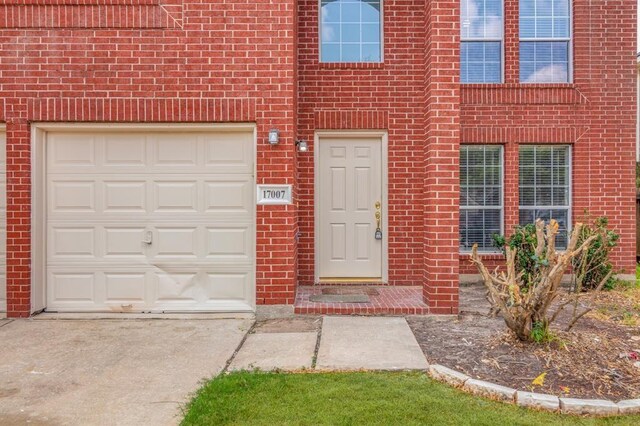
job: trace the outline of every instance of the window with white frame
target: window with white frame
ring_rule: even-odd
[[[570,81],[571,49],[571,23],[570,0],[520,0],[519,4],[520,52],[520,83],[566,83]]]
[[[460,66],[461,78],[461,83],[502,83],[503,4],[501,0],[461,0],[461,41],[460,48],[461,62]]]
[[[502,234],[503,212],[503,162],[502,147],[497,145],[462,145],[460,151],[460,247],[461,251],[469,251],[475,243],[480,251],[496,251],[493,239],[493,234]]]
[[[382,0],[320,0],[320,62],[382,62]]]
[[[519,149],[519,225],[533,224],[537,218],[546,221],[554,219],[559,223],[559,231],[556,242],[557,248],[566,248],[567,242],[567,234],[570,224],[571,193],[570,189],[571,163],[569,146],[547,145],[522,145]]]

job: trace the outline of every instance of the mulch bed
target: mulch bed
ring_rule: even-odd
[[[571,331],[564,331],[570,319],[569,315],[562,314],[551,327],[555,337],[549,344],[521,343],[511,334],[500,316],[493,318],[488,316],[489,306],[485,299],[485,288],[479,284],[461,288],[461,312],[457,320],[428,317],[409,317],[408,321],[430,363],[437,363],[463,372],[471,377],[523,390],[580,398],[589,398],[618,400],[640,398],[640,364],[634,364],[640,361],[640,289],[608,292],[587,296],[583,302],[595,309],[581,319]],[[545,372],[543,386],[532,385],[533,380]]]

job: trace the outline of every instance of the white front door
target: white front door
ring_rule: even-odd
[[[318,236],[318,273],[320,280],[327,280],[345,278],[382,280],[383,237],[385,230],[383,226],[383,216],[386,212],[382,195],[382,142],[380,138],[332,138],[320,138],[318,149],[317,192]],[[380,232],[376,238],[376,232],[379,227]]]
[[[47,309],[54,311],[250,311],[255,303],[254,254],[255,250],[254,139],[252,130],[224,131],[190,131],[186,128],[182,131],[53,131],[46,134],[47,184],[46,233]]]

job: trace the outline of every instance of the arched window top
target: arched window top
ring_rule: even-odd
[[[320,0],[320,62],[382,62],[382,0]]]

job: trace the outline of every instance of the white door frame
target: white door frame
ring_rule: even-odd
[[[320,283],[319,252],[319,240],[320,236],[319,213],[319,193],[318,189],[320,164],[319,146],[323,138],[341,138],[345,139],[378,138],[381,142],[381,146],[382,170],[381,171],[382,217],[383,238],[382,243],[382,257],[381,261],[382,269],[382,283],[388,283],[388,235],[389,231],[388,220],[388,132],[379,130],[320,130],[315,132],[314,137],[314,251],[314,283]]]
[[[256,125],[252,123],[209,123],[198,124],[178,123],[174,124],[162,123],[157,124],[81,123],[32,123],[31,128],[31,184],[32,188],[31,203],[31,223],[32,227],[31,238],[31,314],[42,311],[46,308],[47,293],[46,276],[46,258],[47,254],[46,225],[47,220],[46,211],[46,179],[47,175],[46,164],[46,138],[47,132],[56,131],[76,131],[80,132],[95,131],[123,131],[130,130],[160,132],[191,131],[199,132],[208,131],[221,131],[230,130],[251,132],[253,136],[253,173],[254,178],[252,200],[256,199],[257,149]],[[253,259],[251,272],[253,279],[253,290],[248,301],[255,310],[256,305],[256,266],[257,244],[253,243]],[[256,205],[254,202],[252,212],[254,217],[253,230],[254,242],[256,237],[257,215]]]

